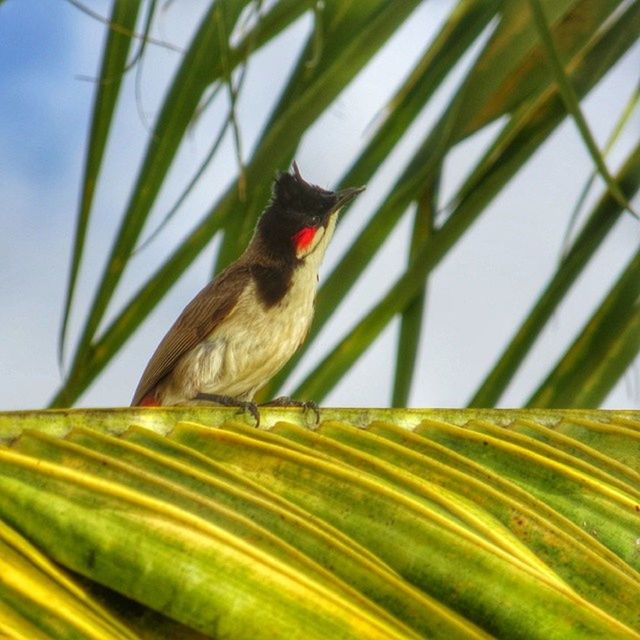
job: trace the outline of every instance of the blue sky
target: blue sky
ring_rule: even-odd
[[[1,141],[5,151],[10,149],[13,169],[25,177],[55,186],[70,159],[65,150],[78,147],[84,137],[88,101],[91,97],[92,88],[76,80],[69,72],[77,62],[74,47],[69,45],[74,41],[75,11],[63,1],[55,7],[48,3],[27,0],[23,2],[8,1],[0,9],[0,40],[2,47],[0,66]],[[70,94],[76,94],[77,99],[69,100]],[[65,97],[58,102],[55,95]]]
[[[5,334],[0,346],[0,409],[43,407],[61,381],[55,355],[94,84],[81,77],[97,74],[104,27],[65,2],[6,0],[0,7],[0,230],[0,322]],[[571,207],[592,165],[571,122],[563,124],[464,242],[437,269],[429,288],[429,305],[412,406],[462,406],[551,273]],[[367,127],[393,88],[378,81],[381,77],[398,82],[423,48],[426,30],[433,31],[451,3],[441,0],[416,13],[401,33],[338,100],[302,143],[297,160],[310,180],[330,187],[348,165],[367,134]],[[96,198],[94,219],[71,332],[77,331],[124,206],[147,134],[132,98],[133,74],[129,74]],[[514,406],[524,401],[533,379],[538,379],[561,352],[593,305],[637,246],[638,225],[627,218],[619,224],[596,261],[580,281],[528,359],[504,400]],[[81,405],[106,406],[127,404],[148,356],[182,307],[209,277],[215,249],[212,245],[185,275],[109,369],[81,400]],[[290,50],[299,48],[311,24],[303,18],[267,49],[250,69],[239,111],[245,148],[249,150],[286,75]],[[117,295],[115,310],[199,219],[236,171],[231,141],[227,139],[224,153],[167,231],[137,259]],[[351,325],[367,306],[400,272],[411,220],[405,219],[315,345],[297,377],[335,343],[338,330]],[[328,405],[387,405],[396,326],[392,325],[328,399]],[[601,144],[637,80],[640,52],[637,47],[589,97],[584,109]],[[222,103],[207,115],[187,140],[161,194],[150,226],[155,225],[196,166],[225,109]],[[380,174],[339,231],[328,255],[326,274],[361,228],[383,188],[400,170],[413,146],[410,137],[380,169]],[[152,117],[170,71],[179,59],[174,53],[156,48],[143,69],[144,110]],[[198,19],[198,2],[173,3],[156,35],[181,45]],[[490,134],[490,130],[456,149],[447,163],[446,183],[450,191]],[[634,373],[630,373],[609,398],[606,406],[639,406]],[[640,124],[637,114],[609,160],[614,169],[637,139]],[[444,95],[436,98],[417,126],[433,120]],[[96,12],[108,15],[109,2],[89,2]]]

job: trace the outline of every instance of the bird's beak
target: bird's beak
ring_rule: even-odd
[[[332,215],[336,213],[352,200],[360,193],[366,189],[365,185],[360,187],[354,187],[348,188],[335,192],[336,197],[336,201],[333,207],[327,212],[327,219],[329,219]]]
[[[365,185],[360,187],[353,187],[344,189],[334,192],[335,198],[335,204],[325,213],[323,225],[325,226],[331,218],[336,217],[339,211],[359,194],[366,189]]]
[[[333,211],[340,209],[352,200],[359,194],[365,190],[367,186],[361,186],[359,187],[353,187],[344,189],[337,192],[336,191],[337,201]]]

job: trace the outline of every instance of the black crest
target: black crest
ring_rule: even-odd
[[[274,182],[272,203],[288,209],[293,209],[303,213],[316,214],[329,210],[336,202],[336,194],[304,180],[299,170],[298,165],[294,162],[292,166],[292,172],[279,172]]]
[[[295,259],[292,239],[295,233],[304,227],[321,225],[325,223],[328,215],[335,207],[338,202],[338,195],[334,192],[306,182],[302,177],[297,166],[294,162],[292,172],[280,172],[275,179],[271,201],[263,213],[258,224],[258,231],[264,242],[266,250],[291,260]]]

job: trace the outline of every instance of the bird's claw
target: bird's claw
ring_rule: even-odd
[[[253,402],[240,400],[236,398],[229,396],[214,394],[202,393],[198,393],[195,397],[196,400],[210,402],[224,406],[231,407],[238,407],[244,412],[250,413],[254,418],[256,422],[255,427],[258,428],[260,424],[260,415],[257,405]]]
[[[316,418],[315,425],[319,424],[320,418],[320,412],[318,404],[316,402],[312,401],[299,400],[291,398],[287,396],[280,396],[272,400],[261,404],[260,406],[285,406],[300,407],[306,412],[310,410],[314,412]]]
[[[198,393],[195,397],[196,400],[210,402],[224,406],[231,407],[239,407],[242,411],[250,413],[254,418],[256,422],[255,427],[259,427],[260,423],[260,414],[257,406],[254,402],[241,400],[230,396],[204,393]],[[314,426],[318,424],[320,420],[320,411],[318,405],[313,401],[306,401],[298,400],[285,396],[280,396],[259,406],[279,406],[300,407],[306,412],[310,410],[314,412],[316,420]]]
[[[243,401],[239,405],[243,411],[251,414],[254,418],[256,422],[254,427],[258,428],[260,424],[260,416],[258,408],[255,402],[248,401]]]

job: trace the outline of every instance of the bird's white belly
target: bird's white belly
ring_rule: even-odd
[[[290,290],[280,303],[268,308],[257,302],[256,290],[253,283],[246,288],[233,311],[213,332],[209,337],[185,354],[177,366],[165,391],[164,404],[178,404],[189,402],[199,393],[223,395],[250,401],[258,389],[265,385],[286,363],[304,340],[311,322],[317,281],[317,271],[310,273],[304,268],[296,270]]]

